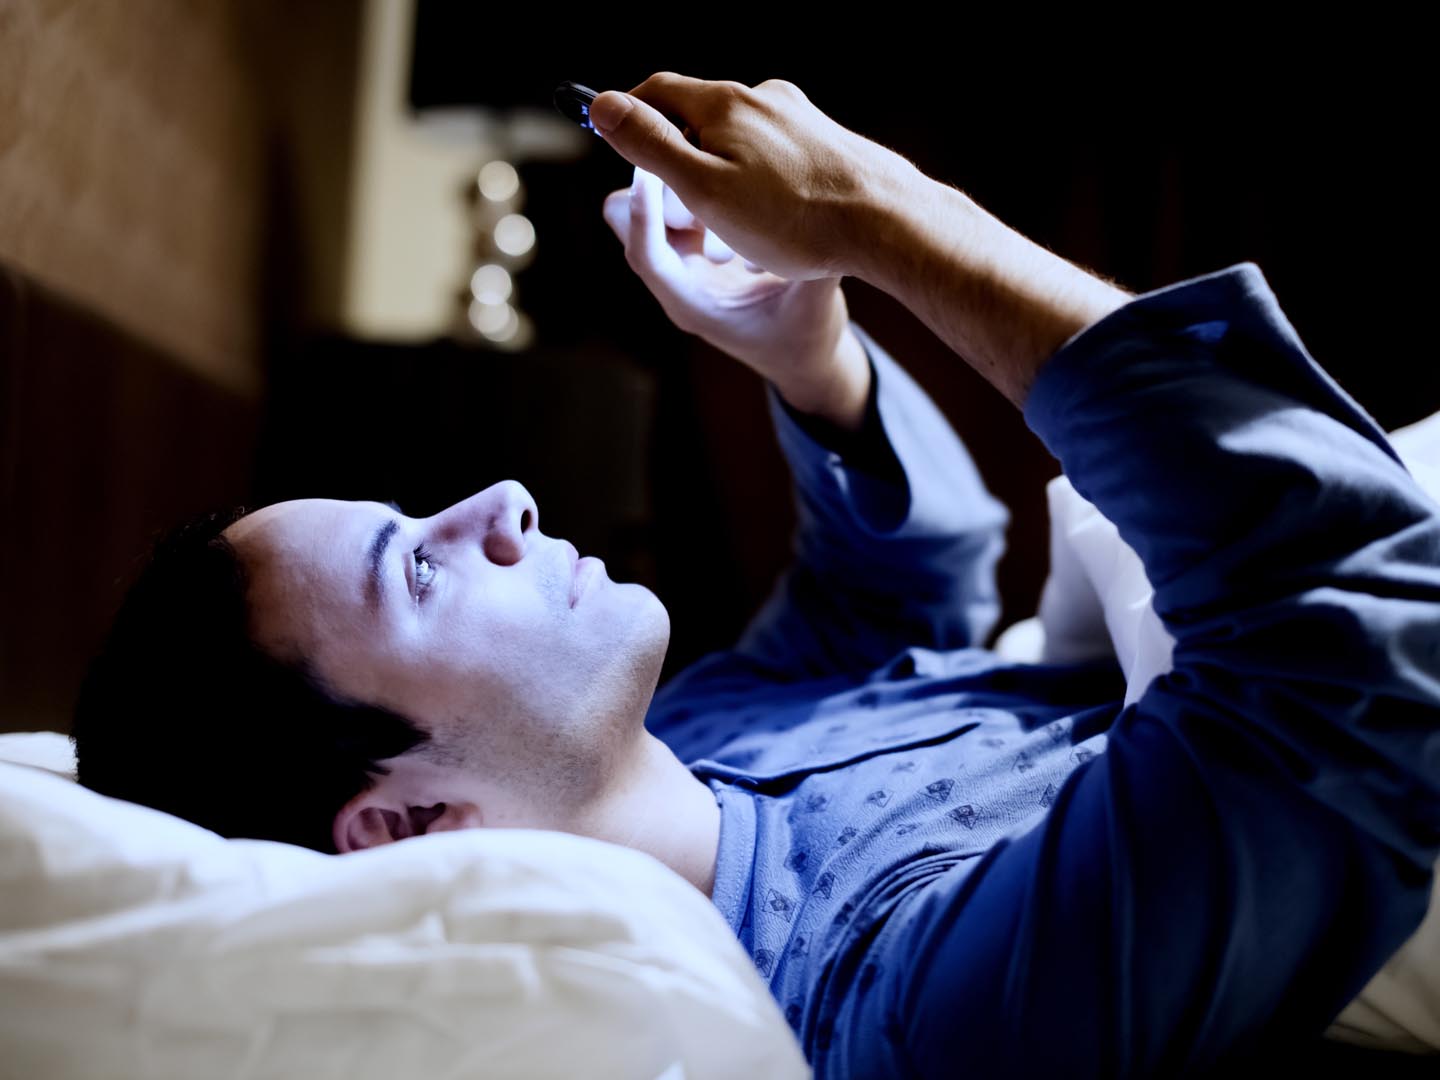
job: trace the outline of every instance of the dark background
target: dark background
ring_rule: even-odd
[[[1419,76],[1400,61],[1394,46],[1353,36],[1343,42],[1144,36],[1081,47],[1012,30],[977,33],[958,45],[951,30],[917,20],[882,30],[852,25],[839,40],[708,30],[639,48],[624,28],[551,36],[548,14],[497,16],[472,6],[420,3],[410,98],[415,109],[462,104],[547,108],[554,85],[568,78],[596,88],[631,88],[657,69],[753,84],[783,76],[838,121],[896,150],[1040,242],[1138,293],[1249,259],[1260,266],[1315,357],[1389,430],[1440,408],[1440,383],[1422,332],[1429,282],[1410,256],[1428,212],[1407,183],[1419,166],[1419,146],[1404,117],[1418,110]],[[521,301],[540,329],[535,354],[475,365],[461,349],[439,346],[425,360],[430,395],[412,415],[385,405],[403,391],[410,361],[329,341],[276,377],[277,416],[296,409],[296,423],[273,426],[266,447],[287,465],[260,473],[267,499],[327,487],[346,496],[373,497],[376,483],[414,512],[429,512],[505,476],[516,475],[538,496],[543,527],[606,559],[612,578],[649,583],[672,610],[673,637],[665,673],[733,639],[786,560],[792,519],[787,476],[772,437],[759,382],[742,367],[674,330],[627,266],[599,210],[605,193],[629,183],[632,169],[598,140],[581,162],[521,165],[541,255],[518,279]],[[1034,612],[1047,564],[1044,482],[1059,469],[1013,408],[889,297],[852,280],[845,285],[853,316],[917,376],[966,439],[988,484],[1013,510],[1009,550],[999,569],[1005,625]],[[419,476],[391,450],[293,469],[320,405],[344,387],[337,429],[314,441],[351,446],[369,417],[384,413],[400,441],[425,448]],[[644,520],[607,517],[603,493],[627,480],[602,474],[609,442],[643,427],[650,515]],[[654,386],[645,411],[599,423],[584,403],[598,391],[616,398],[616,371],[630,371]],[[495,393],[513,404],[506,422],[476,433],[465,403]],[[381,370],[368,392],[340,371]]]
[[[520,478],[538,499],[542,529],[606,560],[611,578],[653,587],[673,616],[666,675],[705,652],[731,643],[786,561],[793,519],[789,483],[754,375],[673,328],[628,267],[599,210],[608,191],[630,184],[632,170],[600,141],[578,162],[520,162],[538,256],[517,278],[519,301],[538,327],[535,348],[513,357],[447,341],[405,348],[350,341],[306,324],[300,195],[259,107],[244,137],[265,144],[262,398],[241,401],[11,265],[0,266],[2,560],[1,729],[66,726],[74,688],[153,532],[204,506],[308,496],[397,499],[408,513],[429,513],[505,477]],[[888,8],[862,19],[815,11],[789,35],[754,20],[778,21],[778,10],[561,13],[533,5],[517,13],[420,0],[410,98],[414,110],[460,104],[547,109],[559,80],[628,90],[659,69],[750,83],[785,77],[836,120],[892,148],[1056,252],[1140,292],[1249,260],[1259,265],[1314,357],[1388,430],[1440,410],[1440,380],[1430,339],[1432,206],[1423,157],[1434,131],[1430,66],[1418,27],[1378,20],[1257,26],[1196,16],[1177,29],[1144,18],[1110,26],[1061,25],[1027,13],[1006,26]],[[1048,564],[1044,485],[1058,467],[1011,406],[890,298],[852,280],[844,285],[853,317],[919,379],[966,440],[988,485],[1013,510],[1008,552],[999,568],[1004,626],[1034,612]],[[355,4],[273,4],[254,38],[258,76],[196,93],[273,95],[286,72],[292,98],[327,64],[343,74],[358,27]],[[120,66],[80,65],[103,101]],[[54,122],[85,128],[84,112],[58,96]],[[156,168],[154,183],[183,188],[185,170]],[[344,101],[316,106],[344,124]],[[0,181],[11,136],[0,128]],[[244,25],[253,5],[229,4]],[[124,165],[103,156],[91,171]],[[309,53],[328,41],[324,64]]]

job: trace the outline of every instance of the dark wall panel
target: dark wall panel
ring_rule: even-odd
[[[0,265],[0,363],[3,367],[3,432],[0,453],[0,730],[66,729],[81,671],[99,643],[152,535],[189,514],[249,498],[258,416],[258,406],[190,373],[163,354]]]

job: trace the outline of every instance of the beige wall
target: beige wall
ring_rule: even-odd
[[[0,259],[165,351],[198,375],[241,394],[255,395],[262,378],[259,352],[265,135],[262,111],[236,26],[246,0],[0,0]]]

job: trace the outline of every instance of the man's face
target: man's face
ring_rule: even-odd
[[[668,641],[670,621],[661,602],[642,585],[612,583],[598,559],[579,563],[572,544],[540,533],[538,508],[522,484],[505,480],[429,518],[408,518],[381,503],[310,499],[275,504],[253,512],[225,530],[252,579],[248,597],[252,634],[260,646],[284,661],[305,658],[332,689],[349,699],[390,708],[430,734],[433,742],[417,751],[438,766],[480,777],[499,794],[490,800],[518,818],[531,801],[581,802],[593,794],[639,736]]]

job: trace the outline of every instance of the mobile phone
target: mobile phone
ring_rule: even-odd
[[[581,84],[567,81],[560,84],[554,91],[553,100],[555,106],[560,113],[584,128],[595,131],[589,116],[589,106],[596,96],[598,92]]]

